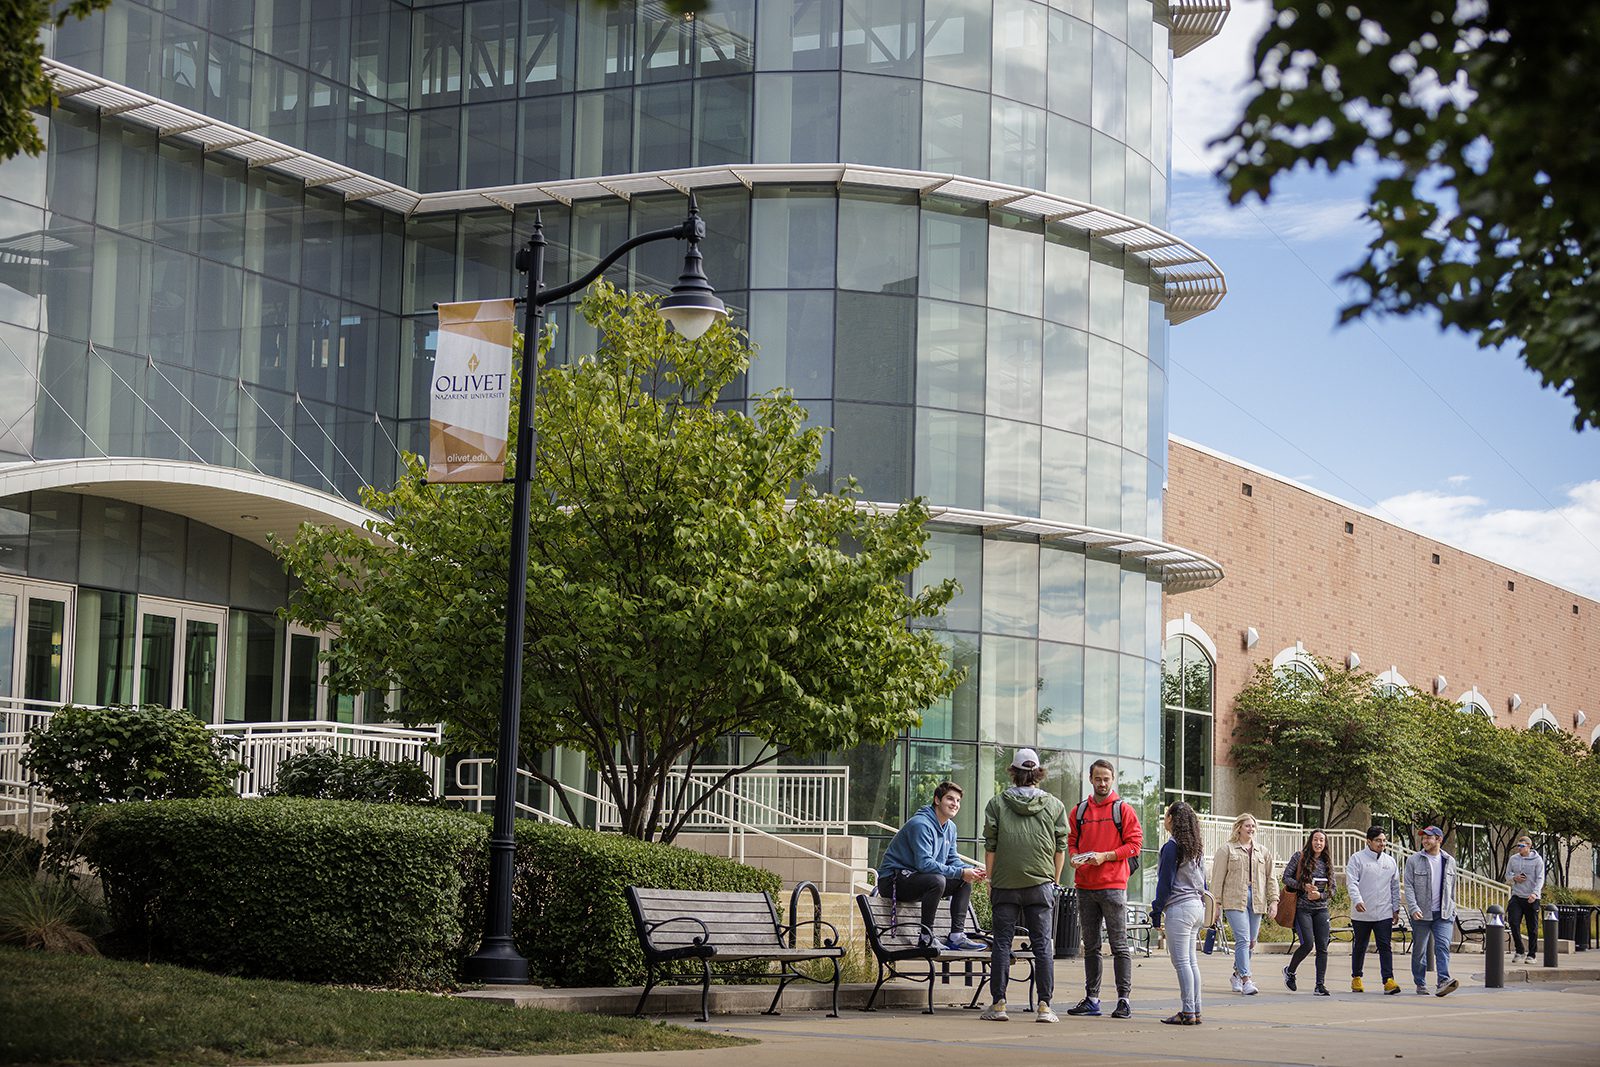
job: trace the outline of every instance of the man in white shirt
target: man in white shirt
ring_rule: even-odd
[[[1431,825],[1421,831],[1422,851],[1414,853],[1406,860],[1405,881],[1407,902],[1413,930],[1412,973],[1417,994],[1426,995],[1426,976],[1429,942],[1433,945],[1437,982],[1436,995],[1442,997],[1456,990],[1460,983],[1449,974],[1450,945],[1454,927],[1456,870],[1454,858],[1442,850],[1443,831],[1439,827]]]
[[[1364,961],[1369,940],[1376,942],[1384,993],[1389,996],[1402,991],[1394,978],[1391,944],[1393,921],[1400,907],[1399,871],[1393,858],[1386,853],[1387,837],[1382,827],[1373,824],[1366,833],[1368,846],[1351,857],[1346,866],[1346,886],[1351,900],[1352,940],[1352,992],[1363,992]]]

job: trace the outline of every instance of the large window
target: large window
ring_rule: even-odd
[[[1185,800],[1201,813],[1211,811],[1214,665],[1200,644],[1192,638],[1180,635],[1167,641],[1164,659],[1162,692],[1163,712],[1162,779],[1165,801]]]

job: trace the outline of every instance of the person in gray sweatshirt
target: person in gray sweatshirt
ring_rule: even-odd
[[[1532,847],[1531,839],[1525,833],[1517,839],[1514,853],[1509,859],[1504,878],[1512,887],[1507,912],[1507,921],[1511,929],[1514,951],[1511,962],[1534,962],[1538,952],[1539,920],[1538,904],[1545,878],[1545,864],[1543,859]],[[1528,935],[1527,950],[1525,956],[1521,926],[1526,925]]]

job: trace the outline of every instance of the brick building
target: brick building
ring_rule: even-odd
[[[1215,665],[1211,723],[1200,708],[1169,708],[1164,766],[1170,767],[1168,784],[1221,812],[1252,811],[1292,815],[1234,774],[1230,754],[1233,698],[1263,659],[1283,665],[1307,654],[1368,669],[1382,678],[1472,706],[1504,727],[1562,729],[1594,745],[1600,738],[1600,603],[1382,519],[1374,513],[1180,438],[1170,439],[1165,536],[1219,561],[1227,577],[1214,586],[1167,599],[1165,610],[1168,663],[1205,656]],[[1582,882],[1592,864],[1574,863],[1574,881]]]

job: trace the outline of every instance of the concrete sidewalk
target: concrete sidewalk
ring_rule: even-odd
[[[734,1067],[881,1067],[886,1061],[932,1063],[979,1061],[999,1067],[1034,1065],[1052,1060],[1096,1060],[1128,1067],[1162,1063],[1351,1065],[1456,1065],[1461,1061],[1594,1066],[1600,1060],[1600,958],[1566,957],[1554,974],[1539,968],[1512,968],[1505,990],[1484,989],[1481,956],[1464,956],[1455,971],[1463,987],[1446,999],[1412,993],[1408,955],[1396,954],[1395,964],[1404,992],[1394,996],[1349,993],[1349,955],[1330,960],[1329,999],[1311,996],[1312,960],[1300,967],[1300,993],[1287,993],[1281,978],[1282,957],[1265,957],[1254,970],[1263,993],[1249,998],[1228,993],[1229,956],[1202,957],[1204,1026],[1168,1027],[1158,1020],[1177,1009],[1175,973],[1164,955],[1136,959],[1132,1020],[1069,1018],[1063,1012],[1082,995],[1082,962],[1058,962],[1056,1006],[1063,1013],[1060,1025],[1040,1025],[1012,998],[1011,1023],[983,1023],[975,1012],[950,1007],[928,1017],[912,1007],[869,1014],[847,1009],[835,1020],[818,1010],[788,1010],[783,1016],[722,1015],[703,1025],[684,1015],[665,1016],[666,1021],[758,1040],[760,1045],[706,1051],[568,1056],[492,1056],[432,1061],[400,1061],[408,1067],[551,1067],[562,1064]],[[1376,959],[1368,956],[1368,989],[1378,984]],[[961,996],[962,985],[951,985],[949,996]]]

